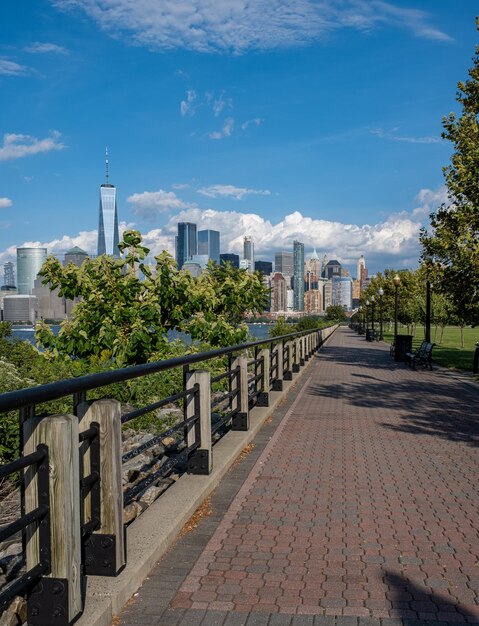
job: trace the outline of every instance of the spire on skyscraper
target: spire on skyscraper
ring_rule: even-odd
[[[106,184],[108,184],[109,174],[108,168],[109,164],[108,157],[108,148],[106,145],[106,154],[105,152],[106,159],[105,163],[106,165]]]

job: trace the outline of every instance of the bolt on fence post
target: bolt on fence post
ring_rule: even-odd
[[[232,399],[232,410],[237,412],[232,419],[232,430],[243,431],[249,430],[249,409],[248,386],[248,360],[246,356],[238,356],[232,362],[232,371],[238,368],[238,372],[232,377],[232,392],[236,392]]]
[[[200,423],[200,442],[195,442],[194,439],[196,430],[193,424],[188,427],[187,445],[190,446],[194,443],[199,443],[199,447],[190,455],[188,462],[188,473],[206,475],[211,473],[212,467],[211,400],[211,375],[209,371],[203,370],[197,370],[192,372],[187,372],[185,381],[186,389],[191,389],[197,385],[197,388],[194,394],[189,394],[185,400],[186,408],[186,420],[197,415]]]
[[[270,353],[269,349],[263,349],[259,351],[258,357],[261,361],[261,373],[262,371],[260,393],[257,399],[257,406],[262,407],[269,407],[270,374]]]
[[[23,423],[23,435],[24,441],[23,454],[27,455],[36,451],[38,445],[43,444],[48,447],[49,501],[49,520],[45,518],[38,525],[32,524],[26,528],[26,555],[27,571],[45,559],[41,552],[40,537],[40,526],[50,525],[51,560],[49,573],[29,593],[27,608],[29,614],[28,623],[51,625],[51,614],[48,615],[53,599],[59,613],[58,624],[67,624],[75,619],[82,610],[81,575],[80,487],[79,466],[79,430],[77,417],[67,414],[42,417],[32,417]],[[38,476],[36,466],[30,466],[25,471],[25,513],[32,512],[38,505]]]
[[[91,447],[88,441],[83,441],[80,448],[80,457],[83,469],[83,476],[88,476],[93,471],[100,471],[100,524],[85,541],[85,571],[86,575],[116,576],[126,565],[126,546],[123,516],[122,463],[121,406],[119,401],[112,399],[103,399],[98,401],[80,403],[77,409],[81,430],[87,430],[95,423],[99,426],[100,467],[96,468],[90,453]],[[83,499],[84,523],[89,521],[94,514],[90,490]]]

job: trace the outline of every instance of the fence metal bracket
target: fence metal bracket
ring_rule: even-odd
[[[300,370],[300,365],[295,363],[292,365],[292,369],[293,373],[298,373]]]
[[[248,413],[244,412],[239,412],[233,416],[231,430],[234,431],[248,431]]]
[[[202,475],[209,475],[209,451],[202,449],[196,449],[191,455],[188,460],[188,465],[187,472],[191,474]]]
[[[85,575],[92,575],[113,577],[117,575],[116,558],[116,536],[112,534],[108,534],[94,533],[84,540],[84,571]]]
[[[256,406],[261,407],[268,407],[269,405],[269,393],[265,392],[261,392],[258,396]]]
[[[275,380],[273,381],[272,390],[275,391],[282,391],[283,389],[283,381],[281,380]]]
[[[283,380],[288,381],[292,381],[293,378],[292,373],[291,371],[284,371],[283,374]]]
[[[27,621],[29,626],[68,626],[70,622],[69,617],[68,586],[68,579],[42,577],[39,583],[33,587],[28,596],[27,605]]]

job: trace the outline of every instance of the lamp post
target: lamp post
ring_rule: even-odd
[[[363,308],[362,305],[359,305],[359,334],[362,334],[363,328],[362,329],[363,324],[362,309]]]
[[[372,297],[371,295],[371,299],[372,319],[372,340],[374,340],[375,330],[375,325],[374,327],[375,322],[375,318],[374,314],[375,308],[375,299],[374,294]]]
[[[380,301],[380,333],[379,338],[381,342],[383,339],[383,298],[384,292],[383,288],[380,288],[378,292],[379,293]]]
[[[398,288],[400,284],[401,280],[399,275],[397,274],[393,277],[393,281],[395,288],[395,316],[394,335],[394,339],[395,345],[397,341],[398,327]]]
[[[368,312],[368,308],[370,304],[369,300],[366,300],[365,305],[366,326],[366,333],[365,331],[366,336],[366,340],[370,339],[369,338],[369,323]]]

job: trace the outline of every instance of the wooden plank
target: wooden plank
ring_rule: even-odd
[[[81,611],[82,606],[81,591],[81,545],[80,522],[79,449],[78,441],[79,433],[77,416],[69,415],[54,415],[42,418],[34,417],[26,420],[23,425],[24,447],[24,455],[34,452],[39,444],[47,444],[49,451],[50,506],[51,540],[51,572],[48,577],[68,579],[69,619],[73,620]],[[28,513],[37,507],[37,486],[36,465],[25,469],[25,511]],[[30,525],[26,530],[26,553],[27,569],[30,569],[40,561],[38,530],[35,525]]]
[[[98,423],[100,430],[101,519],[101,525],[94,533],[116,535],[116,571],[120,570],[125,564],[126,560],[124,536],[123,515],[122,468],[121,405],[117,400],[109,399],[104,399],[91,402],[86,402],[79,405],[78,410],[81,431],[89,429],[92,423]],[[84,476],[88,475],[90,471],[89,447],[87,442],[82,442],[80,452]],[[84,500],[84,523],[91,519],[90,497],[88,493]]]

